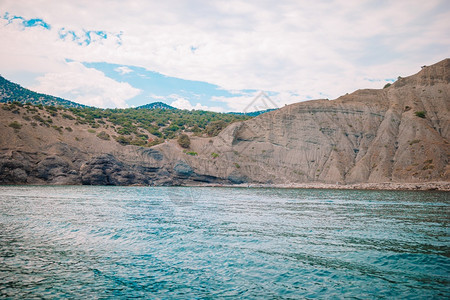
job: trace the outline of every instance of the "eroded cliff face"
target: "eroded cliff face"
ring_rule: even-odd
[[[416,75],[400,79],[388,88],[380,90],[360,90],[332,101],[318,100],[294,104],[262,115],[249,121],[232,124],[217,137],[206,143],[201,141],[193,142],[193,150],[199,153],[198,157],[185,158],[196,172],[228,179],[232,182],[289,183],[317,182],[336,183],[449,181],[450,97],[450,60],[447,59],[435,65],[426,67]],[[169,149],[172,145],[162,145],[161,150],[172,155],[177,150]],[[426,111],[425,118],[417,117],[416,112]],[[210,157],[212,152],[220,154],[215,160]]]
[[[149,148],[120,145],[114,141],[104,141],[97,138],[81,125],[71,124],[69,120],[55,119],[56,124],[70,125],[73,131],[58,134],[54,129],[22,122],[23,113],[15,115],[7,111],[1,111],[2,124],[0,128],[0,183],[81,184],[96,184],[127,185],[132,184],[171,185],[205,183],[303,183],[312,182],[335,183],[450,181],[449,157],[450,119],[449,111],[450,99],[450,59],[439,63],[422,69],[418,74],[400,79],[388,88],[380,90],[360,90],[333,100],[317,100],[293,104],[246,121],[232,124],[214,138],[191,137],[191,147],[188,151],[197,155],[188,155],[174,140]],[[25,124],[19,131],[7,126],[16,119]],[[425,118],[418,117],[416,112],[426,112]]]

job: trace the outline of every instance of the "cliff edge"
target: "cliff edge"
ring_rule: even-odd
[[[280,184],[322,183],[343,184],[391,182],[395,183],[450,182],[449,154],[450,124],[450,59],[446,59],[434,65],[424,67],[415,75],[399,79],[390,86],[380,90],[372,89],[359,90],[334,100],[318,100],[296,103],[261,115],[250,120],[231,124],[214,138],[191,137],[190,149],[184,151],[174,140],[149,148],[133,146],[123,146],[113,141],[100,141],[84,127],[62,118],[53,119],[56,125],[64,127],[70,126],[74,131],[57,134],[54,129],[43,126],[33,126],[23,120],[27,113],[24,107],[15,114],[7,110],[1,110],[0,140],[0,183],[77,184],[108,184],[119,185],[138,184],[161,185],[208,183],[238,184],[243,183]],[[24,123],[20,131],[7,125],[14,121]]]

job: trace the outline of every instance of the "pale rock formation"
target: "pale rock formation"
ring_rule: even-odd
[[[377,90],[372,89],[360,90],[333,100],[317,100],[293,104],[261,115],[248,121],[231,124],[217,136],[212,138],[191,137],[191,150],[198,155],[188,155],[174,140],[149,148],[122,146],[113,140],[105,141],[88,132],[88,127],[60,117],[54,118],[54,124],[65,127],[70,126],[74,131],[58,134],[54,129],[25,122],[20,115],[0,109],[0,184],[43,184],[162,185],[223,184],[269,184],[293,186],[304,184],[352,184],[450,182],[449,158],[450,154],[450,58],[433,65],[423,68],[418,74],[398,80],[388,88]],[[16,120],[24,124],[19,131],[7,125]],[[418,117],[415,112],[426,111],[425,118]],[[105,129],[110,136],[115,133]]]

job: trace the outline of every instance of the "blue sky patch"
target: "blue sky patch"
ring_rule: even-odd
[[[187,100],[193,105],[200,104],[206,106],[214,106],[221,107],[226,111],[230,110],[226,103],[216,101],[212,102],[212,97],[239,97],[257,92],[257,90],[249,90],[235,91],[231,92],[223,89],[216,85],[200,81],[187,80],[174,77],[166,76],[157,72],[147,70],[141,67],[129,66],[113,64],[102,62],[94,63],[83,63],[84,66],[96,69],[102,72],[107,76],[119,82],[126,82],[135,88],[142,90],[140,94],[132,98],[127,101],[128,105],[133,106],[138,106],[154,102],[160,101],[170,105],[178,96]],[[268,95],[274,95],[278,93],[267,92]]]
[[[118,34],[112,34],[105,31],[93,30],[83,30],[82,32],[78,33],[75,31],[67,29],[63,27],[58,30],[58,34],[60,39],[64,40],[68,38],[79,45],[88,45],[95,41],[101,40],[105,40],[111,35],[117,39],[117,42],[120,46],[122,43],[121,39],[122,31]],[[7,12],[2,16],[3,19],[8,21],[8,25],[18,20],[24,28],[35,27],[41,27],[50,30],[52,29],[51,25],[40,18],[35,18],[27,19],[21,16],[12,15]]]
[[[43,19],[38,18],[26,19],[20,16],[11,15],[8,13],[3,14],[3,19],[7,20],[9,24],[16,20],[20,20],[22,25],[25,27],[37,27],[39,26],[44,28],[48,30],[52,29],[51,28],[50,24],[46,23]]]
[[[70,30],[66,30],[65,28],[61,28],[58,32],[60,39],[64,40],[68,38],[79,45],[86,45],[86,46],[92,43],[93,41],[98,40],[104,40],[108,38],[108,33],[104,31],[88,31],[84,30],[81,34],[77,34],[75,31]]]

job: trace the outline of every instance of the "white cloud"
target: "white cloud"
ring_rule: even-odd
[[[68,62],[66,71],[55,73],[48,73],[43,76],[37,78],[39,83],[30,89],[37,91],[50,94],[71,100],[83,104],[105,108],[115,108],[113,107],[123,108],[127,107],[126,100],[134,97],[142,91],[138,90],[127,83],[118,82],[106,76],[101,72],[95,69],[88,68],[81,64],[76,62]]]
[[[290,92],[286,92],[280,93],[274,95],[270,95],[264,92],[257,92],[249,93],[237,96],[229,97],[223,97],[225,96],[217,97],[217,96],[212,98],[212,101],[217,102],[225,102],[232,112],[247,112],[260,111],[268,109],[274,109],[279,108],[287,104],[290,104],[302,101],[308,99],[305,97],[302,98],[297,95]]]
[[[167,98],[165,97],[160,95],[152,94],[150,96],[151,99],[161,100],[165,100]]]
[[[190,101],[178,95],[171,95],[168,97],[176,100],[172,101],[170,105],[177,108],[181,109],[192,110],[204,110],[211,111],[222,112],[224,111],[222,107],[210,107],[199,104],[201,103],[197,103],[194,107],[190,102]]]
[[[118,67],[113,70],[115,71],[121,74],[121,75],[125,75],[130,73],[134,71],[129,68],[125,66],[120,66],[122,67]]]
[[[447,57],[450,46],[450,6],[447,0],[414,1],[400,0],[391,2],[350,0],[320,1],[287,0],[273,1],[159,1],[131,0],[126,2],[116,1],[41,1],[37,4],[31,4],[26,1],[3,0],[0,15],[6,12],[28,18],[40,17],[52,26],[51,30],[38,27],[23,29],[17,23],[6,25],[5,20],[0,20],[0,34],[4,42],[0,48],[0,68],[4,75],[21,70],[58,74],[65,71],[65,59],[83,62],[104,62],[143,67],[169,76],[212,83],[228,90],[254,89],[278,92],[291,102],[289,94],[296,93],[299,100],[327,97],[331,99],[359,88],[382,87],[378,82],[370,82],[365,78],[393,78],[418,72],[421,65],[428,65]],[[68,38],[61,40],[57,32],[62,28],[82,34],[86,30],[107,32],[107,38],[95,39],[89,45],[77,43]],[[232,107],[242,107],[241,103],[232,103],[225,99]],[[60,88],[55,85],[48,90]]]

